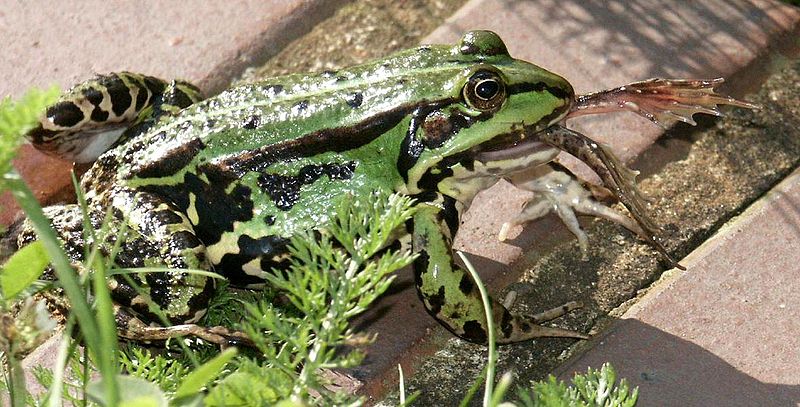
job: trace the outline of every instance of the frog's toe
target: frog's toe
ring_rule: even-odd
[[[583,307],[580,302],[572,301],[565,304],[540,313],[533,316],[523,316],[512,314],[506,310],[502,321],[501,332],[504,334],[496,341],[499,343],[511,343],[523,341],[539,337],[562,337],[582,339],[588,339],[589,336],[580,332],[576,331],[553,327],[543,326],[540,324],[562,316],[574,310]]]

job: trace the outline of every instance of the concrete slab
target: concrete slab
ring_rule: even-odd
[[[345,1],[339,0],[277,0],[263,1],[247,0],[213,3],[196,0],[183,2],[115,3],[96,0],[74,3],[56,3],[44,1],[8,2],[0,12],[0,35],[4,40],[4,57],[0,62],[4,80],[0,86],[0,95],[18,96],[30,86],[48,87],[55,82],[64,88],[99,73],[127,70],[168,78],[181,78],[195,82],[205,91],[213,93],[225,88],[230,80],[248,67],[261,62],[330,14]]]
[[[620,377],[625,377],[634,385],[640,387],[640,406],[663,405],[706,406],[710,405],[751,406],[756,405],[791,406],[800,405],[800,270],[798,264],[800,248],[800,171],[796,171],[740,216],[728,223],[715,235],[683,260],[688,272],[676,272],[657,284],[595,343],[594,348],[559,369],[561,380],[585,370],[587,366],[599,367],[606,360],[614,365]]]

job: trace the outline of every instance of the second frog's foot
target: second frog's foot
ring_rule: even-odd
[[[676,120],[685,122],[692,125],[696,124],[692,117],[696,112],[717,116],[722,116],[719,105],[729,105],[758,110],[758,105],[716,93],[713,88],[724,82],[723,78],[701,80],[685,79],[670,79],[654,78],[590,94],[577,96],[568,117],[625,110],[633,112],[665,128]]]
[[[173,338],[192,336],[218,345],[223,348],[234,346],[244,346],[255,348],[254,342],[244,332],[233,330],[220,326],[206,327],[194,324],[183,324],[164,327],[147,325],[137,318],[127,316],[125,312],[119,312],[116,317],[120,336],[126,338],[137,341],[164,341]]]
[[[588,238],[578,222],[577,213],[604,218],[621,225],[639,235],[644,237],[644,231],[634,220],[622,213],[594,199],[593,194],[581,183],[571,175],[561,171],[554,171],[524,183],[514,183],[517,187],[534,192],[536,195],[524,207],[521,212],[510,221],[503,224],[498,235],[501,241],[506,240],[509,232],[512,228],[540,218],[554,211],[573,235],[577,237],[583,260],[588,259]]]

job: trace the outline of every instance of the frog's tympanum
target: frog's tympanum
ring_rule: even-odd
[[[634,182],[635,173],[619,162],[608,148],[564,126],[567,117],[618,110],[631,110],[656,122],[669,116],[690,122],[693,113],[718,114],[716,104],[753,106],[712,92],[719,80],[704,81],[655,79],[578,97],[566,79],[530,63],[512,58],[502,40],[490,31],[470,31],[455,45],[425,45],[354,67],[333,72],[289,75],[234,87],[204,101],[197,88],[188,83],[123,72],[94,78],[69,90],[47,110],[39,126],[27,135],[36,148],[67,160],[93,164],[81,179],[92,221],[98,227],[109,212],[114,229],[124,230],[114,262],[125,267],[166,265],[173,268],[214,270],[239,286],[251,286],[287,264],[287,241],[299,231],[323,230],[339,198],[347,194],[367,194],[378,190],[409,195],[415,199],[417,209],[402,234],[416,257],[414,264],[416,287],[429,313],[456,335],[480,343],[488,339],[483,307],[471,276],[454,264],[451,246],[462,216],[477,193],[504,179],[537,195],[508,226],[528,222],[554,210],[577,237],[585,254],[586,238],[576,220],[576,212],[608,218],[632,230],[668,257],[655,235],[658,229],[648,218]],[[146,273],[134,278],[173,323],[190,324],[174,328],[147,326],[154,318],[139,293],[119,277],[110,280],[121,336],[136,339],[156,339],[187,332],[215,340],[214,332],[192,325],[203,315],[214,286],[212,279],[201,274],[175,273]],[[580,333],[538,325],[576,307],[576,302],[527,318],[510,313],[501,303],[492,301],[498,342],[514,342],[542,336],[586,337]],[[600,203],[565,169],[550,162],[563,150],[588,164],[631,214],[632,219]],[[69,253],[77,258],[83,251],[82,214],[76,204],[45,208]],[[22,223],[16,244],[21,246],[36,238],[31,227]]]

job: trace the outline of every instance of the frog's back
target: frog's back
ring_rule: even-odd
[[[253,270],[252,275],[271,268],[278,248],[299,231],[313,230],[325,224],[332,214],[336,198],[346,193],[363,194],[378,190],[418,193],[426,191],[416,184],[409,188],[409,170],[417,164],[422,148],[429,148],[427,167],[444,157],[434,150],[462,127],[493,117],[476,111],[461,115],[460,109],[465,109],[462,90],[477,70],[503,66],[504,73],[514,80],[518,72],[539,75],[539,68],[512,58],[502,49],[472,49],[476,42],[465,41],[459,46],[426,46],[408,50],[374,62],[335,72],[277,77],[264,82],[240,86],[167,117],[114,152],[118,167],[113,184],[153,195],[170,203],[190,221],[212,264],[226,270]],[[432,139],[423,147],[414,132],[431,111],[463,117],[464,123],[456,122],[449,129],[425,128],[444,137]],[[463,149],[493,137],[498,130],[490,129],[451,145]],[[431,125],[447,122],[434,116]]]
[[[198,238],[204,243],[209,261],[221,269],[256,275],[280,262],[287,239],[301,230],[311,230],[323,225],[332,214],[335,198],[347,193],[362,194],[378,190],[392,191],[404,182],[396,166],[412,111],[429,100],[420,101],[418,89],[432,84],[430,75],[414,75],[398,61],[419,65],[412,59],[432,56],[439,61],[447,51],[443,48],[428,47],[406,52],[401,56],[346,70],[312,75],[292,75],[237,87],[183,110],[177,116],[165,118],[150,130],[118,148],[114,155],[118,166],[115,184],[152,194],[169,202],[190,221]],[[440,98],[435,88],[425,94]],[[450,89],[443,89],[441,98],[449,97]],[[431,69],[441,69],[440,65],[431,64]]]

